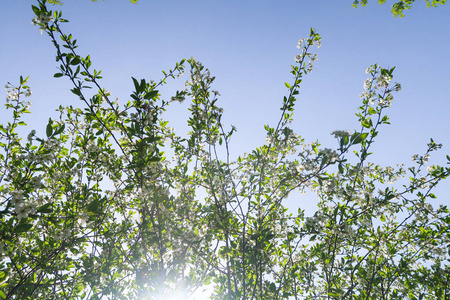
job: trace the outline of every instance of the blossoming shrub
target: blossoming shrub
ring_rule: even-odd
[[[93,69],[90,57],[78,56],[76,40],[61,31],[61,12],[49,12],[44,2],[33,8],[36,15],[35,24],[48,34],[56,48],[60,71],[54,77],[67,77],[73,84],[72,92],[82,101],[83,107],[59,107],[60,119],[49,120],[45,137],[38,137],[33,130],[25,140],[16,133],[17,127],[25,125],[21,118],[30,108],[25,99],[32,94],[23,77],[16,88],[9,84],[6,106],[12,114],[12,120],[0,126],[0,283],[0,299],[152,299],[187,298],[208,284],[212,288],[211,299],[440,299],[449,296],[450,220],[448,207],[432,205],[434,187],[449,174],[450,168],[428,164],[429,155],[441,146],[431,141],[424,155],[415,155],[413,167],[382,167],[369,161],[371,148],[381,126],[388,123],[387,111],[401,86],[391,83],[394,70],[373,65],[369,69],[357,114],[361,127],[353,132],[339,130],[332,133],[339,143],[336,149],[323,148],[317,143],[308,144],[290,128],[296,99],[303,76],[311,71],[316,55],[311,52],[314,45],[320,45],[320,36],[314,31],[299,43],[300,52],[291,70],[293,81],[286,84],[287,94],[282,101],[279,122],[273,127],[266,125],[266,144],[230,162],[228,148],[234,128],[227,130],[221,120],[223,111],[218,105],[219,94],[212,89],[214,78],[201,63],[193,59],[179,62],[158,81],[133,80],[135,89],[123,106],[101,84],[101,72]],[[191,99],[188,136],[177,136],[162,114],[171,104]],[[301,203],[295,212],[285,206],[286,198],[298,192],[313,191],[318,197],[317,211],[310,217],[306,217]],[[168,100],[161,99],[158,88],[170,79],[182,75],[186,70],[191,74],[184,88]],[[409,183],[402,186],[390,184],[407,175]],[[169,148],[174,156],[170,158],[163,152]]]

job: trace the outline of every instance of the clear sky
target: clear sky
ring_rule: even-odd
[[[80,54],[91,55],[94,68],[102,70],[104,87],[125,104],[133,87],[132,78],[161,79],[161,70],[172,68],[177,61],[192,56],[205,64],[217,78],[214,86],[221,94],[221,105],[225,109],[224,122],[237,127],[238,131],[232,140],[234,157],[264,143],[264,124],[274,124],[279,118],[281,100],[287,92],[283,82],[291,82],[290,67],[298,50],[296,46],[299,39],[307,35],[311,26],[323,37],[314,70],[303,81],[292,128],[309,142],[318,139],[325,147],[336,147],[337,143],[330,134],[334,130],[353,130],[359,127],[354,113],[360,102],[359,95],[362,91],[366,68],[375,62],[384,67],[396,67],[393,80],[403,84],[389,113],[392,125],[382,127],[373,149],[375,153],[372,160],[383,165],[392,165],[398,163],[412,164],[410,155],[424,152],[430,137],[445,146],[432,158],[431,163],[445,164],[445,154],[450,154],[449,114],[450,110],[449,91],[450,5],[427,9],[424,1],[418,0],[404,18],[394,18],[390,12],[392,1],[380,6],[373,0],[364,8],[351,8],[352,1],[320,0],[315,1],[289,0],[281,1],[269,0],[191,0],[161,1],[141,0],[135,5],[126,0],[109,0],[93,3],[89,0],[64,0],[63,7],[55,6],[69,22],[62,26],[66,33],[72,33],[78,41]],[[55,50],[48,37],[31,24],[33,0],[1,0],[0,84],[17,83],[20,75],[30,76],[29,84],[33,91],[31,113],[25,120],[42,135],[49,116],[58,117],[54,110],[60,105],[83,105],[69,90],[71,86],[66,78],[52,78],[57,69]],[[186,130],[185,120],[188,103],[173,106],[167,117],[181,134]],[[187,75],[162,88],[163,97],[169,98],[176,87],[181,89]],[[446,181],[438,192],[439,202],[450,204],[448,194],[450,183]],[[0,120],[5,123],[7,115],[2,107],[0,111]]]

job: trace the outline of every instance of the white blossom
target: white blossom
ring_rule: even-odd
[[[372,82],[373,81],[369,78],[365,80],[363,86],[363,87],[365,90],[369,90],[371,86]]]
[[[335,138],[339,138],[348,137],[350,136],[350,131],[336,130],[331,133],[332,136],[333,134]]]
[[[43,14],[43,13],[38,16],[34,18],[33,17],[32,24],[35,26],[40,26],[40,32],[42,35],[47,26],[49,22],[51,22],[54,20],[51,14],[52,13]]]

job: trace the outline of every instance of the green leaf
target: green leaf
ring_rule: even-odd
[[[52,123],[51,119],[50,119],[48,124],[46,128],[46,133],[47,137],[50,137],[52,135],[53,131]]]
[[[3,271],[0,271],[0,282],[2,282],[7,278],[7,274]]]
[[[80,62],[80,58],[79,57],[75,57],[70,63],[72,65],[78,65]]]
[[[54,76],[56,78],[62,77],[64,75],[61,73],[55,73]]]
[[[2,299],[6,299],[6,297],[5,293],[0,290],[0,296]]]
[[[139,83],[133,76],[132,78],[135,88],[136,92],[140,93],[139,92],[140,88]]]
[[[81,96],[81,93],[80,88],[75,88],[71,89],[71,92],[76,95],[79,96]]]
[[[349,137],[347,136],[343,136],[340,140],[340,147],[343,148],[347,145],[349,141]]]
[[[361,125],[366,128],[371,128],[372,123],[370,119],[368,120],[370,121],[365,120],[361,121]]]
[[[63,132],[65,128],[65,124],[64,124],[58,128],[54,133],[54,135],[57,135]]]
[[[146,85],[146,83],[144,79],[141,79],[140,85],[139,87],[139,91],[140,93],[144,92]]]
[[[24,223],[25,224],[20,224],[14,228],[13,232],[16,233],[26,232],[30,230],[33,226],[32,224]]]
[[[157,96],[158,94],[158,90],[154,90],[152,91],[151,91],[145,94],[147,95],[144,96],[144,100],[145,99],[149,100]]]
[[[368,113],[371,115],[373,115],[377,113],[377,112],[374,108],[370,107],[368,107]]]
[[[49,213],[53,211],[52,207],[51,209],[52,203],[48,203],[38,208],[37,211],[41,213]]]
[[[40,15],[40,11],[39,8],[33,5],[32,4],[32,8],[33,12],[37,15],[35,16],[39,16]]]
[[[351,143],[354,144],[358,144],[362,142],[367,138],[368,134],[369,133],[364,133],[358,134],[360,133],[354,133],[351,138]]]
[[[91,202],[91,203],[86,206],[87,210],[89,213],[98,214],[100,213],[99,206],[100,204],[98,199],[96,199]]]

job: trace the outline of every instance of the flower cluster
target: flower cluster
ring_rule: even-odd
[[[332,136],[333,134],[335,138],[340,138],[349,137],[350,135],[350,131],[336,130],[331,133]]]
[[[321,154],[327,157],[328,161],[331,161],[329,162],[333,163],[339,160],[339,155],[335,150],[327,148],[325,148],[321,150],[320,153]]]
[[[45,13],[42,13],[34,18],[33,17],[32,24],[35,26],[39,26],[40,32],[42,35],[45,30],[50,22],[54,21],[54,18],[53,18],[51,13],[49,12]]]
[[[317,45],[317,49],[321,47],[321,37],[311,29],[311,32],[308,38],[303,38],[298,41],[297,47],[298,49],[302,49],[302,54],[297,54],[294,59],[296,63],[301,63],[303,68],[305,68],[306,72],[311,72],[313,69],[313,63],[318,60],[317,55],[318,54],[313,54],[307,51],[312,46]],[[303,62],[306,57],[308,57],[309,61],[307,65]]]

